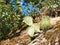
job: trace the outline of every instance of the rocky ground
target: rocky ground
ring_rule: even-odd
[[[42,31],[44,32],[38,34],[38,36],[37,36],[33,38],[32,38],[28,35],[26,30],[22,30],[20,33],[14,34],[15,36],[5,39],[3,39],[0,43],[0,45],[60,45],[60,21],[57,21],[52,28],[46,31],[47,32]],[[38,22],[42,19],[39,18],[43,16],[37,16],[34,18],[34,22]],[[45,15],[46,10],[43,14]],[[59,19],[60,19],[60,18],[59,17]]]

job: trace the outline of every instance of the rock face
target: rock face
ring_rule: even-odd
[[[41,34],[34,40],[29,44],[27,45],[60,45],[60,23],[57,23],[55,27],[54,25],[54,28],[50,30],[49,29],[46,33],[42,34]]]

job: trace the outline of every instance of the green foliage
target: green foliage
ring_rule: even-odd
[[[48,8],[55,8],[59,6],[60,4],[59,5],[60,1],[58,0],[46,0],[45,3]]]
[[[17,15],[19,14],[15,11],[12,11],[11,5],[10,4],[6,5],[4,4],[0,4],[0,40],[3,36],[4,37],[12,31],[16,30],[16,28],[19,28],[17,27],[21,25],[21,18],[20,20],[21,15]],[[14,30],[11,29],[14,28]]]
[[[44,16],[46,17],[43,17],[41,23],[43,31],[44,30],[46,30],[50,28],[50,20],[48,16]]]
[[[60,0],[30,0],[30,3],[40,8],[40,9],[43,8],[55,8],[60,7]],[[27,2],[28,2],[28,1],[27,0]]]
[[[35,35],[35,33],[40,32],[40,27],[39,23],[33,23],[33,18],[29,16],[25,16],[27,17],[24,17],[23,22],[27,24],[28,25],[30,26],[25,30],[29,30],[28,31],[27,33],[32,37],[36,36]]]
[[[20,3],[20,1],[18,0],[16,0],[17,4],[16,9],[14,10],[12,10],[12,8],[11,4],[8,3],[7,5],[2,3],[1,5],[0,3],[0,38],[4,37],[5,35],[14,30],[11,30],[13,27],[15,31],[17,27],[20,26],[22,21],[21,22],[22,19],[21,14],[21,10],[22,10],[20,6],[21,6]],[[41,8],[39,9],[46,8],[55,8],[60,7],[60,0],[28,0],[30,1],[24,0],[27,2],[31,4],[32,5],[36,5],[34,6]],[[33,19],[30,18],[32,17],[25,18],[27,17],[23,18],[26,19],[22,22],[24,22],[28,25],[32,27],[30,27],[26,30],[30,30],[27,32],[32,36],[33,36],[35,32],[39,32],[39,28],[40,29],[38,24],[33,23]],[[44,17],[42,20],[42,26],[43,30],[47,30],[50,26],[50,21],[48,17]],[[0,2],[5,2],[5,0],[0,0]],[[33,12],[35,12],[34,10]]]
[[[23,22],[30,26],[31,25],[33,24],[33,18],[29,16],[27,16],[23,18]]]
[[[32,37],[34,37],[36,35],[34,34],[40,32],[40,25],[37,23],[32,23],[34,24],[30,26],[25,30],[29,30],[28,31],[27,33]]]
[[[2,32],[0,32],[0,38],[2,38],[4,36]]]
[[[0,0],[0,2],[4,2],[4,0]]]

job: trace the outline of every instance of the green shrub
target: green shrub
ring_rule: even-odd
[[[20,18],[22,16],[17,14],[17,12],[14,10],[13,12],[11,7],[11,5],[8,4],[8,5],[5,5],[6,4],[2,5],[2,4],[0,4],[0,23],[1,25],[0,25],[0,40],[2,37],[5,38],[6,35],[9,34],[12,31],[16,30],[16,28],[21,24],[21,19]],[[14,30],[11,29],[14,28]],[[17,9],[16,10],[17,10]]]

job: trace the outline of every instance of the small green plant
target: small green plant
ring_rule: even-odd
[[[48,16],[44,16],[42,19],[41,23],[43,31],[44,30],[46,30],[50,28],[50,20]]]
[[[30,26],[25,30],[28,30],[27,34],[28,33],[31,37],[34,37],[35,33],[40,32],[40,25],[37,23],[33,23],[33,18],[29,16],[27,16],[23,18],[25,19],[22,21],[28,25]]]
[[[29,16],[27,16],[23,18],[23,22],[30,26],[31,25],[33,24],[33,18]]]

